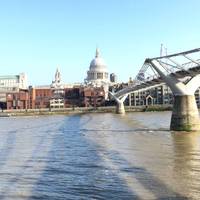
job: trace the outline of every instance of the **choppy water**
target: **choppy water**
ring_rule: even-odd
[[[153,112],[151,113],[131,113],[124,116],[113,114],[94,114],[59,116],[4,118],[0,118],[0,199],[70,199],[74,200],[79,199],[149,199],[200,199],[200,133],[169,132],[170,112]]]

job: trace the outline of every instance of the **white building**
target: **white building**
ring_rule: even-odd
[[[61,74],[58,68],[57,69],[55,75],[55,79],[56,80],[52,81],[51,87],[53,94],[52,98],[50,100],[50,107],[53,108],[64,108],[64,85],[62,83],[61,78]]]
[[[133,106],[150,105],[168,105],[173,104],[174,99],[173,94],[171,90],[166,84],[167,83],[161,83],[159,84],[154,86],[150,86],[146,88],[135,91],[130,94],[129,95],[128,104],[125,105]],[[198,88],[195,92],[195,97],[197,105],[200,109],[200,88]]]
[[[21,73],[18,75],[14,75],[0,76],[0,91],[2,90],[6,90],[23,89],[27,89],[28,87],[27,81],[27,77],[25,73]]]
[[[25,73],[21,73],[18,75],[4,75],[0,76],[0,102],[6,102],[6,93],[15,92],[19,91],[19,89],[26,89],[28,88],[27,77]]]
[[[85,80],[86,85],[90,85],[94,87],[103,87],[105,91],[105,97],[107,100],[108,94],[108,88],[110,83],[109,79],[109,75],[108,72],[107,67],[104,61],[100,56],[99,50],[97,47],[95,58],[91,61],[89,69],[87,72],[87,78]]]

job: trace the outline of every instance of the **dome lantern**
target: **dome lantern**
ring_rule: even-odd
[[[99,50],[100,49],[96,48],[96,53],[95,57],[97,58],[101,56],[98,55],[100,55]]]

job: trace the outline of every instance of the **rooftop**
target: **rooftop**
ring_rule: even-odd
[[[0,75],[0,80],[7,79],[19,79],[19,75]]]

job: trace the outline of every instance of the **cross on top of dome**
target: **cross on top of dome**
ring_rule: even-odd
[[[100,49],[96,48],[96,55],[95,56],[96,58],[99,57],[100,53],[99,54],[99,50]]]

